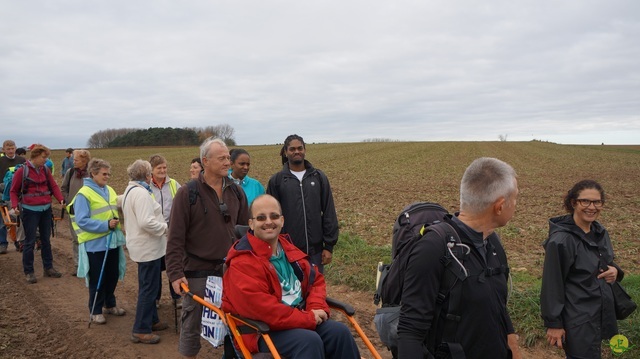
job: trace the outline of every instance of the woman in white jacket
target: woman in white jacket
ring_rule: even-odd
[[[138,274],[139,290],[136,313],[131,339],[135,343],[154,344],[160,342],[160,337],[152,332],[166,329],[169,325],[160,321],[155,303],[161,270],[161,258],[165,255],[166,247],[167,224],[164,219],[160,205],[152,198],[149,183],[151,179],[151,166],[148,161],[136,160],[126,169],[130,180],[122,199],[122,208],[124,216],[126,235],[126,243],[130,258],[138,264]]]

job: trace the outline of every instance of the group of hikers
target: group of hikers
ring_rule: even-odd
[[[359,350],[347,326],[332,319],[326,300],[324,265],[331,263],[339,232],[332,190],[326,174],[305,159],[306,147],[302,136],[288,135],[280,151],[283,169],[271,176],[265,189],[260,182],[248,176],[251,158],[245,149],[229,149],[222,139],[210,138],[201,143],[199,156],[191,161],[190,180],[182,185],[167,175],[167,161],[161,154],[134,161],[127,168],[129,184],[120,196],[108,185],[112,168],[106,160],[91,157],[90,151],[68,149],[62,167],[63,184],[59,187],[46,163],[52,152],[40,143],[30,147],[29,161],[17,155],[15,142],[4,141],[0,172],[13,171],[8,205],[12,215],[19,216],[25,231],[21,254],[27,283],[38,283],[33,264],[35,244],[38,236],[45,277],[59,278],[62,274],[54,268],[50,239],[53,196],[69,213],[76,276],[84,278],[89,290],[88,305],[90,323],[106,324],[106,315],[124,316],[127,310],[117,305],[115,290],[126,269],[126,252],[137,265],[139,292],[130,340],[135,343],[155,344],[161,340],[157,332],[169,327],[157,314],[162,285],[162,273],[165,269],[175,306],[182,309],[178,353],[186,358],[196,358],[201,348],[202,306],[182,290],[185,284],[192,294],[205,298],[209,277],[222,277],[222,309],[226,312],[262,321],[271,327],[270,335],[281,356],[288,358],[360,358]],[[482,157],[471,162],[461,179],[459,212],[440,218],[454,229],[457,241],[448,240],[437,231],[429,231],[406,251],[394,357],[405,358],[521,358],[517,337],[507,307],[509,273],[503,248],[495,229],[506,225],[515,214],[518,191],[517,172],[508,164],[496,158]],[[564,349],[568,358],[600,358],[600,343],[618,332],[611,284],[622,280],[624,273],[614,262],[613,248],[607,231],[597,220],[606,199],[602,186],[594,180],[582,180],[571,187],[563,202],[568,214],[550,219],[549,237],[544,243],[545,255],[540,308],[549,344]],[[461,262],[456,257],[466,276],[451,285],[457,287],[443,295],[444,255],[457,247],[467,252]],[[265,341],[257,334],[244,334],[243,341],[252,352],[269,352]],[[0,228],[0,253],[7,253],[6,227]],[[239,239],[236,234],[237,225],[248,225],[249,231]],[[446,309],[456,307],[455,316]]]

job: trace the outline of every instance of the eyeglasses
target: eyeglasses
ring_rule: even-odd
[[[261,214],[251,218],[253,220],[255,220],[261,222],[265,221],[267,220],[267,215],[263,214]],[[268,218],[272,220],[273,221],[275,221],[281,218],[282,216],[281,214],[277,213],[270,213],[268,216]]]
[[[111,173],[100,173],[101,175],[107,177],[111,177]]]
[[[219,207],[220,211],[224,218],[225,223],[229,223],[231,219],[231,217],[229,213],[228,212],[228,207],[225,202],[221,202],[219,205]]]
[[[588,207],[592,204],[595,206],[593,207],[599,208],[603,206],[604,204],[605,203],[601,200],[578,199],[577,200],[576,198],[576,202],[580,204],[583,207]]]

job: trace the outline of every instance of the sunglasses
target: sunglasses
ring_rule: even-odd
[[[268,215],[262,214],[255,216],[250,219],[255,220],[261,222],[263,222],[267,220],[267,216]],[[273,221],[275,221],[281,218],[282,216],[281,214],[277,213],[270,213],[268,216],[268,218],[272,220]]]

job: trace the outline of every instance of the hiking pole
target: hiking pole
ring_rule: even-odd
[[[175,333],[178,334],[177,309],[177,299],[173,298],[174,314],[174,325]]]
[[[93,313],[97,299],[98,294],[100,289],[104,270],[107,259],[107,256],[110,248],[110,243],[113,231],[111,231],[108,236],[107,239],[107,243],[106,245],[107,249],[105,253],[101,269],[93,302],[92,307],[90,313],[90,317],[88,327],[89,329],[92,321],[92,319]]]

